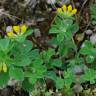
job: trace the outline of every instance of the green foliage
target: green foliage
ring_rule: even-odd
[[[96,25],[96,4],[92,4],[90,8],[91,14],[92,24],[95,25]]]
[[[96,60],[96,46],[92,44],[91,43],[90,41],[86,40],[85,41],[81,47],[79,51],[76,45],[73,36],[74,38],[74,33],[75,33],[79,30],[79,26],[75,23],[74,22],[72,18],[66,18],[66,19],[57,15],[54,22],[51,27],[49,31],[49,34],[55,36],[48,42],[50,47],[49,49],[49,47],[44,50],[41,51],[32,41],[27,39],[27,36],[32,34],[34,30],[30,29],[21,36],[16,37],[18,38],[6,38],[0,39],[0,66],[1,70],[0,75],[0,86],[6,85],[4,86],[6,86],[10,78],[12,78],[21,82],[23,88],[28,91],[32,91],[36,86],[37,83],[38,85],[38,81],[41,85],[45,85],[45,81],[48,79],[49,79],[53,80],[54,84],[55,84],[56,88],[61,90],[65,88],[65,93],[67,93],[67,92],[72,95],[72,90],[71,85],[73,84],[80,83],[80,84],[85,82],[88,81],[93,84],[95,83],[96,78],[95,73],[96,75],[96,71],[92,66]],[[94,12],[93,7],[95,8],[95,6],[94,6],[91,8],[92,14],[92,21],[93,19],[95,20],[96,19],[93,15],[95,15],[95,10]],[[2,64],[6,64],[7,72],[3,72],[4,70],[4,68],[2,66]],[[90,67],[89,69],[86,65],[87,65],[87,63]],[[37,91],[38,87],[35,91],[36,93]],[[55,44],[55,48],[54,46]]]
[[[96,70],[91,69],[87,69],[85,72],[85,73],[81,78],[82,83],[83,82],[86,81],[90,81],[90,84],[95,84],[96,74]]]
[[[3,87],[3,86],[7,86],[7,83],[9,79],[9,77],[8,73],[2,73],[4,72],[0,73],[0,86]]]
[[[24,73],[22,69],[20,68],[10,68],[9,71],[9,76],[17,80],[22,80],[20,81],[24,80]]]

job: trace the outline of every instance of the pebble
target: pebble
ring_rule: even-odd
[[[83,72],[83,68],[81,66],[77,65],[73,68],[73,70],[74,74],[79,75],[77,74],[82,74]]]
[[[65,4],[69,4],[70,2],[70,0],[61,0],[60,4],[62,5]]]
[[[70,0],[47,0],[45,1],[49,4],[53,4],[57,3],[61,5],[65,4],[69,4],[70,2]],[[58,3],[58,1],[59,1],[59,2]]]
[[[8,86],[14,86],[20,82],[16,80],[15,80],[11,78],[10,78],[8,82]]]
[[[94,32],[93,31],[89,29],[84,32],[88,35],[90,35]]]
[[[76,93],[80,93],[83,89],[83,87],[79,84],[75,84],[73,87],[73,91]]]
[[[37,39],[37,37],[41,37],[41,34],[39,29],[35,29],[34,31],[34,35]]]
[[[90,41],[92,44],[96,44],[96,34],[92,34],[92,36],[90,36]]]
[[[55,4],[57,0],[47,0],[45,1],[49,4]]]

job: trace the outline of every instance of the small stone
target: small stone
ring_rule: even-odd
[[[76,2],[76,8],[79,7],[80,7],[80,3],[78,2]]]
[[[39,29],[35,29],[34,31],[34,35],[37,39],[37,37],[41,37],[41,34]]]
[[[73,91],[76,93],[80,93],[83,89],[83,87],[79,84],[75,84],[73,87]]]
[[[18,84],[19,81],[15,80],[11,78],[10,78],[8,82],[8,86],[16,86],[14,85]]]
[[[91,38],[90,36],[90,41],[92,44],[96,44],[96,34],[92,34]]]
[[[46,19],[44,18],[37,18],[36,22],[37,21],[38,22],[42,22]]]
[[[93,31],[89,29],[84,32],[88,35],[90,35],[94,32]]]
[[[56,0],[47,0],[45,1],[49,4],[55,4],[56,2]]]
[[[65,4],[69,4],[70,2],[70,0],[61,0],[60,3],[61,5]]]
[[[81,48],[84,48],[85,46],[84,42],[81,46]]]
[[[74,74],[79,75],[83,74],[84,72],[83,68],[81,66],[77,65],[73,68],[73,70]]]

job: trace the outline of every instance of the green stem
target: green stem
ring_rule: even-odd
[[[77,96],[79,96],[79,93],[77,93]]]
[[[72,41],[74,45],[76,54],[77,54],[77,48],[74,40],[72,36]]]

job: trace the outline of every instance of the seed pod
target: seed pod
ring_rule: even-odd
[[[4,63],[2,67],[4,67],[1,69],[5,72],[7,72],[7,65]]]

